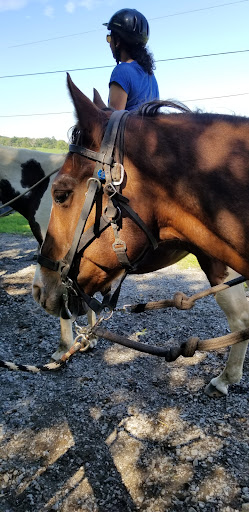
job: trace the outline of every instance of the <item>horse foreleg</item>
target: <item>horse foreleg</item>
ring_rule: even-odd
[[[93,310],[89,309],[87,313],[88,323],[89,326],[92,327],[95,325],[96,321],[96,315]],[[92,348],[96,346],[97,345],[98,337],[95,335],[91,334],[89,337],[90,348]]]
[[[216,298],[217,302],[226,315],[231,331],[236,331],[244,329],[249,326],[249,306],[246,298],[243,284],[241,284],[217,294]],[[228,386],[232,384],[239,383],[242,377],[244,360],[248,343],[248,340],[247,340],[236,345],[232,346],[230,352],[226,366],[222,373],[217,377],[213,378],[208,386],[206,387],[205,392],[210,396],[220,396],[227,395],[228,391]],[[229,275],[226,280],[232,279],[238,276],[238,274],[229,268]]]
[[[74,338],[73,333],[72,322],[70,319],[66,319],[60,318],[61,335],[59,347],[57,349],[52,355],[52,359],[57,362],[61,358],[63,354],[67,352],[74,343]],[[96,316],[93,311],[89,309],[87,313],[88,325],[85,329],[87,333],[89,325],[91,328],[96,322]],[[90,335],[89,342],[92,349],[97,343],[97,337],[93,335]]]
[[[72,325],[72,321],[69,319],[64,319],[60,317],[60,323],[61,333],[59,346],[56,351],[52,354],[52,358],[54,361],[58,361],[62,356],[63,354],[67,352],[74,343],[73,330]]]

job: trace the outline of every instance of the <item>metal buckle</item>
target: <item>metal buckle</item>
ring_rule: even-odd
[[[107,217],[108,221],[112,222],[111,223],[116,225],[119,221],[121,217],[121,210],[118,206],[116,207],[112,206],[114,207],[107,206],[104,210],[103,215]],[[110,214],[112,209],[115,215]]]
[[[109,183],[104,186],[104,192],[109,196],[107,197],[112,198],[117,192],[113,184],[114,183]]]
[[[113,166],[114,170],[118,168],[120,168],[120,179],[117,181],[113,180],[113,185],[117,186],[121,184],[123,182],[124,176],[124,168],[122,164],[120,163],[115,163]]]
[[[92,181],[94,182],[97,183],[98,188],[98,192],[101,188],[101,183],[99,179],[92,177],[88,179],[87,182],[87,189],[89,188],[91,180]]]
[[[112,245],[113,250],[117,253],[120,253],[126,251],[126,244],[123,240],[119,239],[116,239]]]

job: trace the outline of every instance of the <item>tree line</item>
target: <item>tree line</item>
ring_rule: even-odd
[[[44,149],[53,151],[64,152],[68,152],[68,144],[63,140],[57,140],[53,137],[49,138],[49,137],[40,138],[18,137],[15,136],[13,137],[0,136],[0,144],[6,146],[38,150],[42,150]]]

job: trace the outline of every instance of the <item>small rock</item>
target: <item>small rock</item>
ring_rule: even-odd
[[[51,508],[52,511],[58,511],[59,509],[59,503],[55,503]]]

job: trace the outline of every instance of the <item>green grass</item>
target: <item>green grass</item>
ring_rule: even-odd
[[[66,155],[66,151],[64,148],[64,150],[53,148],[36,147],[31,147],[33,148],[27,148],[30,149],[37,151],[48,153],[60,154],[63,153]]]
[[[0,233],[20,234],[29,235],[27,234],[32,234],[31,231],[30,227],[26,219],[18,213],[17,212],[5,217],[1,217],[0,220]]]
[[[200,266],[198,262],[196,257],[192,254],[190,254],[181,260],[176,264],[178,268],[184,270],[184,269],[193,268],[200,268]]]

